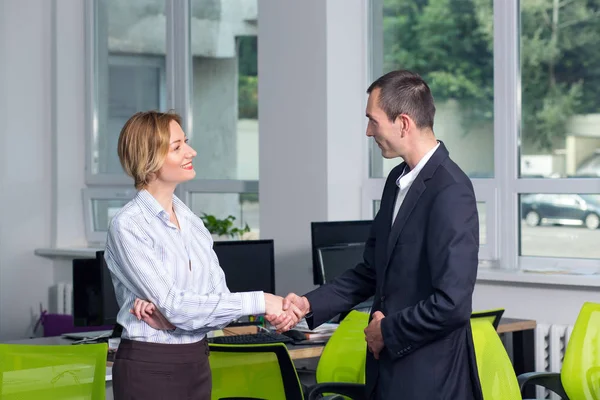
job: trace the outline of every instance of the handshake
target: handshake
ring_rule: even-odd
[[[265,305],[265,316],[268,322],[277,329],[278,332],[284,332],[289,330],[296,326],[301,319],[310,311],[310,306],[308,301],[305,297],[301,297],[291,293],[284,298],[268,293],[264,293]],[[142,320],[153,328],[159,330],[174,330],[176,327],[169,322],[156,307],[153,303],[137,298],[134,302],[133,308],[129,310],[138,320]]]
[[[266,305],[265,310],[265,317],[270,324],[279,332],[285,332],[295,327],[301,319],[303,319],[310,310],[310,304],[306,297],[301,297],[293,293],[290,293],[284,298],[270,294],[265,294],[265,301]]]

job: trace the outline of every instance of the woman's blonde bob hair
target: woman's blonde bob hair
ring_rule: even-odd
[[[146,187],[153,180],[163,164],[169,149],[170,135],[169,126],[172,120],[181,125],[181,117],[173,112],[146,111],[136,113],[126,122],[121,131],[118,142],[118,153],[121,164],[125,172],[134,179],[136,189],[140,190]]]

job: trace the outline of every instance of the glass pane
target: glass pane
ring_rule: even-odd
[[[416,2],[412,0],[384,0],[383,15],[383,73],[398,69],[408,69],[420,74],[430,86],[436,102],[436,114],[434,125],[436,136],[444,142],[450,153],[451,158],[472,178],[488,178],[494,176],[493,115],[493,23],[492,0],[450,1],[424,0]],[[393,167],[399,163],[399,159],[383,160],[377,146],[372,144],[371,177],[385,177]]]
[[[520,237],[521,256],[529,256],[561,257],[576,258],[600,258],[600,229],[600,195],[574,194],[524,194],[520,196],[521,212]]]
[[[225,223],[209,224],[204,213],[212,216],[221,221],[228,219],[232,222],[231,227],[244,230],[247,224],[249,231],[242,234],[242,238],[253,239],[259,239],[259,201],[258,194],[254,193],[192,193],[190,196],[191,201],[188,205],[195,214],[202,218],[210,232],[218,235],[217,228]],[[233,237],[239,238],[237,234]]]
[[[191,38],[192,60],[192,94],[193,132],[191,132],[191,144],[198,153],[195,163],[197,172],[196,179],[225,179],[258,180],[258,133],[257,54],[257,0],[243,1],[192,0]]]
[[[381,201],[379,200],[374,200],[373,203],[373,219],[375,215],[376,215],[380,208],[380,205]]]
[[[96,199],[92,200],[93,213],[93,227],[95,232],[107,232],[110,221],[121,208],[130,201],[129,199],[119,200]]]
[[[483,245],[487,244],[487,208],[485,202],[477,202],[477,207],[479,219],[479,233],[480,245]]]
[[[99,0],[96,14],[95,61],[95,97],[97,105],[97,135],[93,137],[92,147],[91,168],[93,174],[123,174],[117,155],[117,142],[120,131],[127,119],[136,112],[150,110],[166,110],[165,47],[166,24],[164,15],[165,3],[159,0],[138,0],[134,2],[126,0]]]
[[[600,20],[594,17],[599,13],[599,5],[595,2],[579,0],[573,1],[521,1],[521,53],[522,89],[522,126],[520,170],[520,177],[556,178],[565,177],[600,177],[600,99],[597,94],[600,89],[600,58],[598,51],[600,44]]]

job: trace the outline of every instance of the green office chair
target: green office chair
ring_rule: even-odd
[[[497,308],[499,309],[494,309],[479,311],[472,312],[471,319],[485,319],[489,321],[493,326],[495,330],[497,330],[503,314],[505,310],[502,308]]]
[[[471,325],[477,365],[484,400],[521,400],[521,394],[518,382],[512,364],[508,355],[500,338],[489,319],[483,318],[475,318],[470,321]]]
[[[210,350],[210,355],[209,359],[212,372],[212,400],[237,399],[254,399],[275,400],[279,399],[300,400],[304,399],[302,388],[293,363],[285,345],[281,343],[245,345],[231,345],[209,344]]]
[[[565,352],[561,373],[539,373],[535,372],[520,375],[519,379],[522,389],[528,384],[535,384],[549,388],[559,394],[563,399],[578,400],[600,400],[600,304],[585,302],[581,309]]]
[[[307,389],[307,396],[309,400],[333,393],[348,396],[353,399],[365,399],[365,384],[366,344],[364,330],[368,325],[370,314],[352,310],[341,322],[338,328],[328,341],[322,353],[317,367],[316,376],[317,384]]]
[[[99,400],[104,399],[106,391],[105,386],[107,353],[108,349],[106,344],[93,344],[76,346],[70,345],[36,345],[0,344],[0,399],[5,400],[26,400],[85,399]]]

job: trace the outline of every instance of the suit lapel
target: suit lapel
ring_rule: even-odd
[[[421,196],[427,188],[426,183],[433,175],[439,166],[448,156],[448,152],[442,141],[439,141],[440,145],[426,164],[417,176],[410,187],[394,221],[386,244],[386,255],[384,267],[384,272],[387,268],[396,244],[406,222],[417,205]],[[388,215],[386,210],[387,221],[391,221],[396,200],[396,195],[391,202],[391,210]],[[396,185],[394,179],[394,187]]]
[[[392,226],[390,234],[388,238],[386,258],[385,266],[387,267],[394,248],[399,236],[403,229],[408,218],[417,204],[419,199],[426,188],[426,186],[424,182],[418,175],[414,182],[413,182],[404,199]]]

